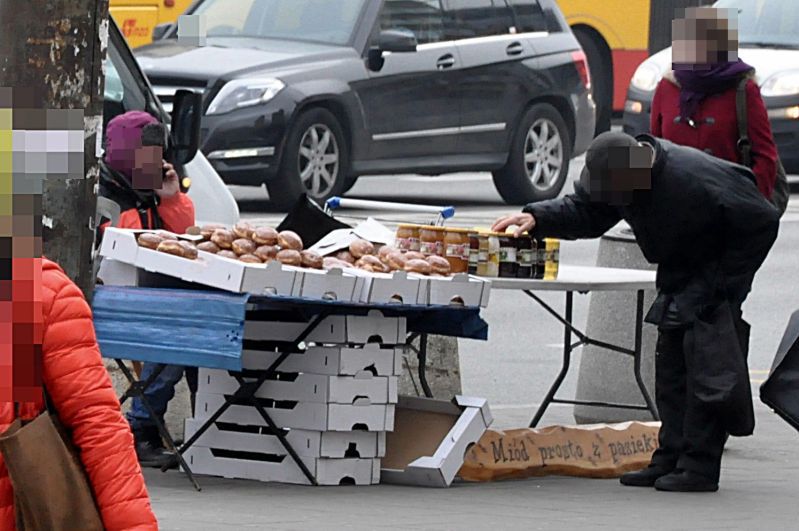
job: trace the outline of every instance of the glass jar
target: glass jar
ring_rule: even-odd
[[[398,226],[396,234],[396,241],[395,245],[399,250],[406,251],[420,251],[420,228],[418,225],[402,224]]]
[[[500,248],[499,259],[498,276],[504,278],[516,278],[518,269],[517,254],[517,245],[515,239],[512,234],[505,233],[501,234],[497,233]]]
[[[485,232],[478,232],[478,258],[477,275],[485,277],[488,276],[489,245],[489,235]]]
[[[539,238],[535,240],[536,249],[535,256],[535,266],[534,279],[542,279],[544,278],[546,262],[546,249],[543,240]]]
[[[545,239],[546,257],[545,265],[544,280],[557,280],[559,269],[559,261],[560,241],[556,239],[549,238]]]
[[[488,244],[487,277],[499,277],[500,238],[500,235],[497,233],[490,233],[488,236]]]
[[[468,270],[469,250],[470,242],[467,230],[462,229],[448,228],[445,232],[445,258],[450,264],[452,273],[466,273]]]
[[[435,255],[445,257],[446,249],[446,236],[447,230],[443,227],[432,227],[435,234]]]
[[[468,266],[468,273],[472,275],[477,275],[478,271],[480,248],[480,238],[478,232],[468,232],[469,245]]]
[[[435,255],[437,247],[438,238],[439,234],[436,227],[430,226],[423,226],[419,228],[420,240],[420,247],[419,251],[426,256]]]
[[[530,279],[533,275],[533,265],[534,261],[533,254],[533,239],[528,235],[523,235],[516,239],[517,259],[518,265],[516,277],[521,278]]]

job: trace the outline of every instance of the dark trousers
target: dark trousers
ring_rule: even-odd
[[[692,391],[689,370],[702,370],[691,366],[684,347],[685,328],[660,329],[657,345],[656,362],[656,401],[662,424],[659,434],[659,447],[653,455],[652,463],[667,469],[682,469],[698,473],[715,481],[719,479],[721,459],[727,433],[714,412],[695,398]]]

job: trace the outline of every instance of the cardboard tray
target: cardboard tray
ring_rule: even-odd
[[[280,373],[281,380],[266,380],[254,396],[260,398],[268,398],[281,401],[296,401],[321,403],[352,404],[356,402],[364,405],[379,404],[395,404],[398,399],[398,378],[394,376],[385,377],[375,376],[369,373],[361,373],[357,376],[332,376],[303,373],[284,373]],[[238,381],[226,371],[213,369],[199,368],[198,392],[233,395],[239,387]],[[253,374],[251,379],[248,375],[247,381],[254,381],[257,376]]]
[[[366,316],[336,315],[328,317],[307,337],[306,342],[329,344],[355,344],[380,343],[386,345],[404,345],[407,337],[406,317],[384,317],[380,311],[372,310]],[[275,342],[292,342],[307,328],[307,322],[267,320],[269,321],[254,321],[248,319],[245,323],[244,340]]]
[[[381,481],[387,483],[435,487],[449,487],[463,464],[466,453],[472,445],[477,443],[494,420],[485,399],[456,396],[451,402],[438,400],[403,396],[397,405],[395,419],[395,430],[387,436],[386,451],[382,466]]]
[[[287,440],[299,456],[317,458],[379,458],[385,455],[386,433],[361,431],[341,432],[298,430],[291,429],[286,435]],[[269,428],[254,426],[242,426],[217,422],[210,426],[197,441],[198,446],[280,455],[286,454],[286,450]],[[191,438],[202,426],[205,422],[197,419],[185,419],[185,439]]]
[[[302,402],[291,402],[273,403],[265,401],[264,409],[278,427],[316,431],[362,431],[380,432],[393,430],[395,406],[383,404],[379,405],[365,404],[361,400],[351,405]],[[256,426],[266,426],[265,422],[256,409],[250,405],[232,405],[220,416],[219,421],[234,424]],[[225,395],[198,392],[195,401],[195,418],[202,421],[209,419],[225,402]]]
[[[403,357],[406,351],[405,346],[382,348],[377,342],[362,346],[353,347],[334,346],[330,347],[314,346],[301,353],[291,354],[280,366],[280,371],[329,375],[334,376],[338,375],[355,376],[365,372],[377,376],[401,376]],[[246,370],[267,370],[282,353],[276,351],[258,350],[242,350],[242,367]]]

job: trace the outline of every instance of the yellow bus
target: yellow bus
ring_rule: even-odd
[[[185,12],[193,0],[110,0],[110,13],[128,42],[132,49],[152,42],[153,29],[160,24],[176,22],[179,15]]]
[[[594,90],[594,99],[597,105],[597,133],[610,129],[612,115],[623,111],[629,83],[638,66],[650,55],[670,45],[671,25],[676,9],[709,4],[711,0],[556,0],[585,52],[589,62]]]

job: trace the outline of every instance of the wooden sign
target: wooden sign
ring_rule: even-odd
[[[626,472],[645,468],[658,445],[657,437],[660,426],[660,422],[628,422],[614,425],[598,425],[567,427],[555,426],[534,429],[530,428],[505,431],[488,429],[478,443],[467,450],[464,463],[459,473],[462,479],[472,481],[484,481],[552,475],[563,475],[598,478],[617,477]]]

